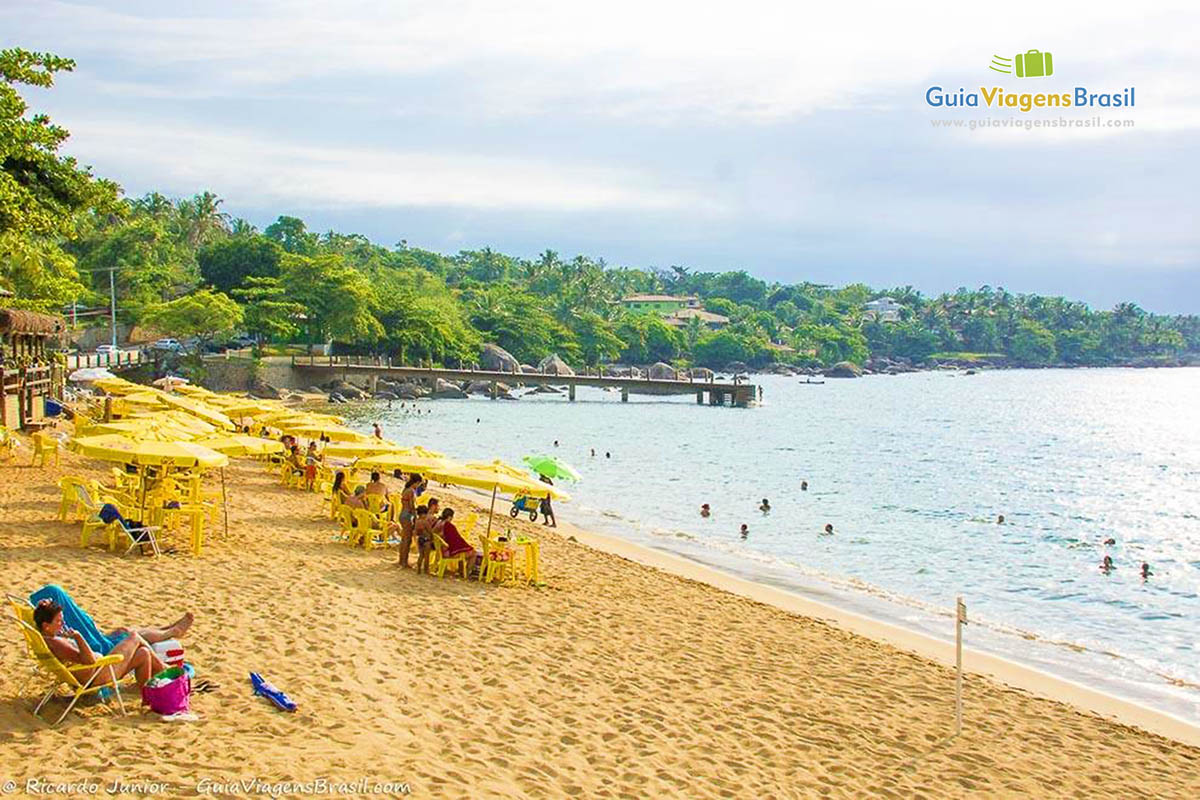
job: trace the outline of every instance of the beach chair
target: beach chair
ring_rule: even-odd
[[[65,476],[56,483],[61,491],[61,497],[57,515],[60,521],[67,522],[69,517],[85,517],[87,513],[74,489],[76,485],[88,486],[91,481],[75,476]]]
[[[387,547],[387,532],[386,523],[380,519],[380,516],[367,509],[350,509],[357,526],[353,529],[356,537],[360,540],[363,548],[369,550],[377,546]]]
[[[41,720],[40,712],[47,702],[64,687],[70,694],[69,702],[59,718],[49,725],[54,727],[61,723],[75,706],[80,698],[110,687],[117,700],[122,714],[127,713],[120,692],[120,679],[116,678],[115,665],[122,662],[123,655],[109,655],[100,657],[91,665],[65,665],[51,652],[41,634],[33,625],[33,609],[23,599],[8,595],[8,599],[13,609],[16,624],[20,627],[27,653],[34,663],[34,675],[22,688],[22,695],[33,679],[42,678],[49,682],[47,691],[31,712]],[[94,674],[85,682],[80,681],[78,673],[95,669]]]
[[[505,542],[501,542],[496,538],[489,538],[485,530],[478,535],[481,544],[482,562],[479,568],[478,581],[488,583],[498,578],[502,582],[515,579],[514,569],[515,563],[515,551]]]
[[[57,467],[59,456],[59,441],[47,432],[39,431],[31,435],[31,440],[33,451],[31,466],[46,466],[51,462]]]
[[[6,459],[10,459],[15,456],[15,451],[18,445],[15,435],[5,426],[0,426],[0,456]]]
[[[353,545],[355,540],[355,529],[353,523],[353,509],[347,506],[339,504],[336,518],[339,525],[339,533],[334,540],[340,540]]]
[[[455,574],[460,573],[464,579],[468,579],[466,554],[450,557],[444,555],[442,551],[447,547],[446,543],[439,533],[433,531],[434,549],[438,556],[436,566],[431,566],[431,573],[440,578],[444,577],[447,570],[452,570]]]
[[[161,554],[155,534],[159,526],[145,526],[134,528],[128,528],[115,519],[112,523],[106,523],[99,515],[104,504],[95,501],[84,486],[76,484],[75,489],[80,504],[89,512],[89,516],[84,520],[81,535],[81,547],[87,547],[92,536],[101,533],[105,538],[111,551],[116,551],[118,539],[122,538],[129,543],[123,555],[127,555],[135,547],[145,544],[150,544],[156,556]],[[104,498],[104,502],[112,502],[116,498]],[[121,512],[121,504],[113,502],[118,507]]]

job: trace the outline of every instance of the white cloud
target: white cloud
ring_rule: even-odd
[[[855,95],[920,85],[932,76],[952,74],[995,78],[985,70],[990,56],[1036,48],[1053,51],[1066,81],[1119,81],[1148,57],[1194,89],[1200,65],[1193,43],[1200,38],[1200,17],[1193,2],[1114,4],[1012,1],[984,8],[949,0],[911,5],[880,1],[825,4],[756,0],[735,4],[688,1],[609,0],[603,4],[557,0],[461,0],[436,3],[300,2],[278,0],[189,15],[144,15],[59,2],[41,5],[27,15],[26,24],[59,32],[65,46],[92,51],[98,46],[149,67],[160,65],[191,71],[187,79],[210,91],[234,93],[322,77],[426,76],[439,71],[462,70],[474,86],[481,107],[493,114],[519,114],[568,107],[591,114],[646,115],[649,120],[680,115],[747,120],[770,119],[853,103]],[[1152,83],[1157,70],[1146,69],[1145,78]]]
[[[66,148],[106,174],[130,176],[150,175],[159,191],[192,193],[202,187],[217,187],[222,195],[240,205],[301,204],[367,207],[435,206],[495,209],[575,211],[617,208],[635,211],[686,209],[701,213],[720,213],[720,206],[710,199],[678,187],[665,186],[650,177],[628,169],[596,168],[528,159],[490,157],[468,153],[303,146],[221,128],[201,128],[139,121],[75,118],[70,124],[75,133]]]

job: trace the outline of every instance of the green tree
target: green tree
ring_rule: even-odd
[[[233,289],[230,293],[244,305],[246,329],[251,333],[269,340],[289,340],[300,333],[298,321],[304,318],[306,307],[288,298],[287,291],[278,277],[248,277],[241,288]]]
[[[1035,365],[1042,365],[1052,363],[1056,357],[1055,339],[1053,334],[1045,327],[1034,321],[1026,319],[1019,322],[1010,347],[1010,353],[1020,363]]]
[[[617,325],[615,333],[623,343],[621,359],[627,363],[638,364],[646,364],[660,362],[671,362],[681,354],[682,336],[677,330],[656,314],[630,314],[623,317]],[[693,320],[697,324],[696,339],[703,332],[698,320]]]
[[[265,229],[264,235],[280,244],[286,252],[301,255],[311,255],[317,252],[319,241],[317,234],[308,232],[305,223],[298,218],[284,215],[280,215],[277,220]]]
[[[196,256],[202,278],[218,291],[230,293],[247,283],[248,278],[277,278],[280,273],[280,264],[283,252],[276,242],[264,236],[256,235],[245,235],[222,239],[199,249]]]
[[[481,340],[479,333],[472,328],[462,305],[438,277],[416,267],[401,268],[379,267],[369,277],[376,293],[377,315],[385,331],[384,338],[389,350],[395,352],[402,363],[427,360],[439,363],[459,365],[476,362]]]
[[[85,290],[75,269],[74,260],[62,247],[62,243],[76,234],[76,218],[88,212],[117,214],[122,210],[118,201],[119,187],[110,181],[96,179],[88,167],[80,168],[74,158],[60,156],[57,152],[69,134],[65,129],[53,124],[45,114],[27,115],[29,108],[15,87],[19,85],[51,88],[55,73],[74,69],[74,61],[49,54],[8,49],[0,51],[0,258],[0,281],[19,296],[9,304],[48,311],[78,298]]]
[[[693,350],[693,359],[697,364],[714,369],[721,369],[730,362],[741,361],[750,364],[759,360],[760,354],[765,351],[762,345],[730,331],[726,330],[702,335]]]
[[[363,274],[346,264],[341,256],[329,255],[310,257],[289,254],[282,259],[281,285],[285,288],[287,297],[305,308],[303,324],[309,345],[335,340],[351,343],[369,343],[377,341],[384,331],[381,325],[374,315],[375,295],[369,282]]]
[[[580,354],[584,364],[590,366],[611,362],[619,356],[626,345],[617,335],[612,324],[595,312],[587,310],[574,318],[571,327],[579,344]]]
[[[218,336],[231,333],[242,324],[244,317],[242,309],[237,303],[222,293],[204,289],[148,308],[142,318],[149,325],[177,337],[195,336],[204,343]]]

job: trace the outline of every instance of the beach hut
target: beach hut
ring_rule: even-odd
[[[65,321],[60,317],[17,309],[0,309],[0,400],[0,424],[8,428],[40,426],[44,417],[45,399],[54,397],[62,382],[62,367],[54,362],[51,349],[65,329]]]

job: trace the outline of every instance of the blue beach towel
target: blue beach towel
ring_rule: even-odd
[[[79,631],[92,650],[97,653],[106,654],[121,641],[125,638],[124,634],[112,634],[106,635],[100,631],[91,617],[77,605],[68,593],[59,586],[51,584],[43,587],[30,595],[30,601],[35,607],[42,599],[49,599],[61,606],[64,624],[68,627]]]

